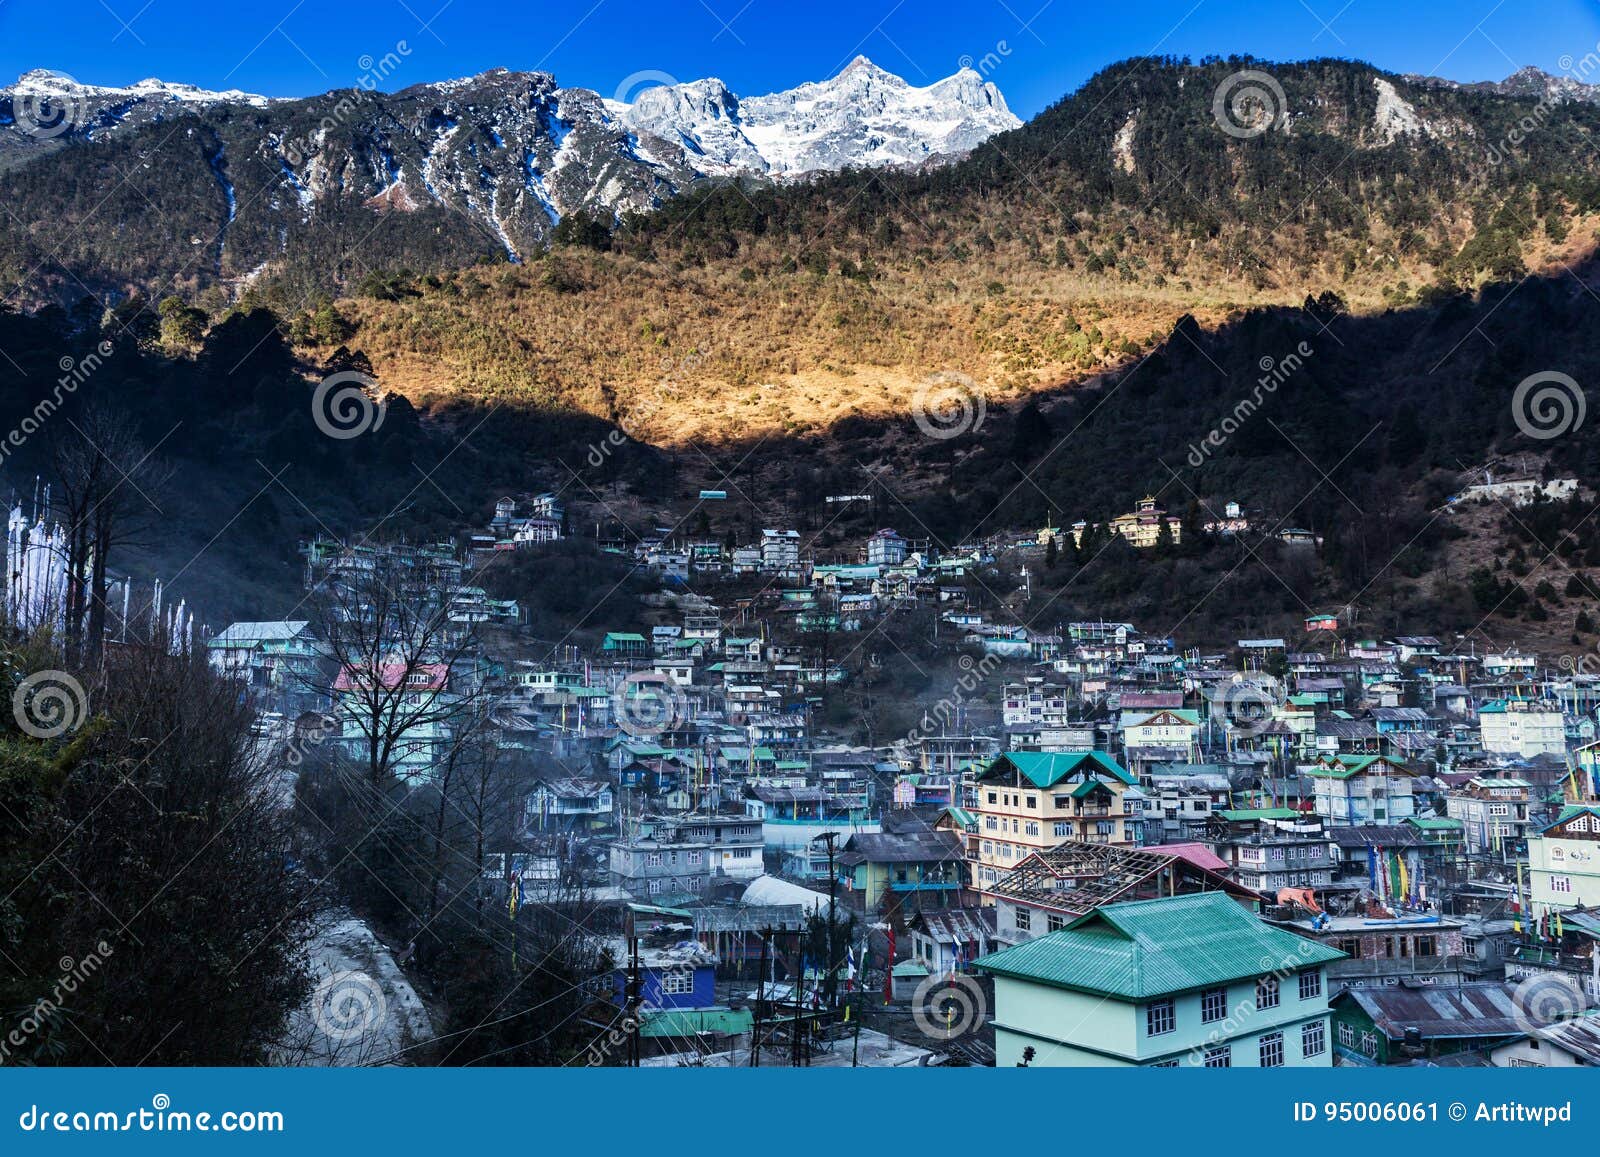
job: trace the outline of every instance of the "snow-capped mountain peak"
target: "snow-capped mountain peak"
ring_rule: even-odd
[[[835,76],[767,95],[739,98],[717,79],[648,89],[620,114],[628,125],[669,141],[681,142],[698,168],[711,173],[757,172],[780,178],[852,166],[911,164],[964,153],[994,134],[1020,125],[997,88],[968,68],[927,87],[916,87],[859,55]]]

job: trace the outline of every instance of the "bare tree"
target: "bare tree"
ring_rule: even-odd
[[[373,785],[385,784],[413,755],[444,753],[451,734],[487,694],[474,660],[478,650],[474,626],[455,615],[454,587],[432,572],[426,560],[405,548],[378,547],[346,552],[334,559],[317,582],[311,600],[314,629],[332,660],[332,679],[307,686],[333,699],[335,719],[354,739],[355,759]],[[320,673],[304,680],[322,680]]]
[[[135,540],[159,511],[156,496],[171,476],[170,468],[152,458],[127,414],[91,404],[75,419],[62,414],[67,429],[57,434],[52,449],[52,462],[66,538],[66,569],[68,577],[64,623],[64,643],[68,661],[93,666],[99,662],[106,622],[107,569],[112,551]]]

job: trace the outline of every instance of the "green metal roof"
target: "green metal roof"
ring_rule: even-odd
[[[1403,821],[1425,830],[1459,830],[1463,827],[1462,820],[1442,817],[1433,817],[1427,818],[1411,817]]]
[[[1396,760],[1385,756],[1365,756],[1339,755],[1330,764],[1325,763],[1312,766],[1307,772],[1311,777],[1345,779],[1364,772],[1374,764],[1379,763],[1387,765],[1393,774],[1414,775],[1415,773]]]
[[[1290,819],[1299,818],[1301,813],[1291,808],[1258,808],[1256,809],[1231,809],[1219,810],[1216,814],[1230,822],[1243,822],[1266,819]]]
[[[707,1009],[658,1009],[644,1008],[640,1023],[640,1035],[644,1038],[687,1037],[702,1033],[712,1033],[720,1035],[737,1035],[750,1031],[754,1016],[750,1009],[711,1008]]]
[[[1127,1000],[1139,1000],[1219,985],[1278,971],[1287,973],[1342,958],[1343,953],[1267,925],[1225,893],[1211,892],[1105,906],[1074,921],[1062,930],[978,959],[976,967],[994,975]]]
[[[1135,778],[1111,757],[1103,752],[1050,753],[1017,751],[1005,753],[992,762],[984,773],[985,777],[1006,765],[1013,767],[1022,776],[1041,789],[1049,788],[1069,776],[1081,772],[1091,774],[1103,773],[1131,786],[1136,782]]]

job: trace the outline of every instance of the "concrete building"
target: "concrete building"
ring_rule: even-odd
[[[1228,896],[1214,892],[1101,907],[1057,932],[980,959],[975,967],[995,978],[995,1065],[1070,1067],[1327,1067],[1332,1063],[1325,967],[1340,954],[1264,924]]]
[[[1587,909],[1600,908],[1600,803],[1565,806],[1554,822],[1528,840],[1530,898],[1535,916],[1582,906]]]
[[[1555,705],[1522,699],[1506,699],[1489,702],[1479,708],[1479,723],[1482,748],[1488,754],[1514,756],[1529,760],[1539,754],[1566,755],[1566,744],[1563,714]]]

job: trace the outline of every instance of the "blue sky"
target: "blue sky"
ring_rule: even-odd
[[[495,66],[553,71],[563,84],[590,87],[606,95],[659,78],[722,77],[737,93],[756,94],[833,74],[859,52],[919,85],[938,79],[969,60],[1000,86],[1016,113],[1029,117],[1110,62],[1151,51],[1190,56],[1242,53],[1278,60],[1323,56],[1357,57],[1396,71],[1430,73],[1457,79],[1497,79],[1528,63],[1558,72],[1600,45],[1600,4],[1578,0],[1104,0],[586,0],[510,4],[488,0],[93,0],[0,0],[0,78],[38,67],[63,71],[87,83],[126,84],[150,76],[274,95],[303,95],[357,84],[376,60],[392,59],[380,89],[470,74]]]

